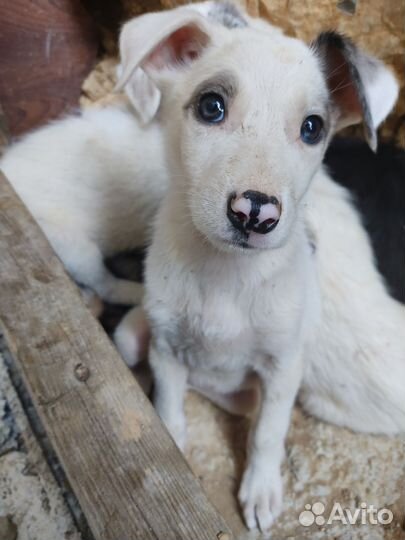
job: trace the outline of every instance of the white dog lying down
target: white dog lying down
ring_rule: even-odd
[[[246,27],[214,30],[201,15],[180,8],[169,12],[145,15],[126,24],[121,35],[122,85],[129,83],[134,105],[154,116],[158,108],[167,143],[170,186],[156,217],[152,244],[147,257],[145,305],[152,333],[149,357],[154,375],[156,408],[180,447],[184,447],[186,431],[183,402],[188,383],[224,406],[234,405],[225,395],[242,390],[255,374],[262,392],[259,409],[249,437],[248,459],[239,494],[247,525],[267,531],[281,509],[282,487],[280,472],[284,439],[296,394],[302,381],[302,400],[308,409],[325,418],[360,429],[394,432],[404,427],[405,346],[396,336],[405,318],[403,307],[389,299],[372,262],[372,254],[365,234],[343,190],[330,180],[320,165],[328,142],[337,129],[362,120],[370,146],[376,147],[376,129],[396,100],[397,86],[390,72],[378,61],[359,52],[349,41],[334,33],[322,34],[311,48],[278,33]],[[388,374],[382,351],[395,362],[395,375]],[[333,367],[343,353],[345,370],[334,375]],[[148,75],[148,89],[140,82],[139,67]],[[318,273],[320,277],[322,317],[319,321]],[[384,314],[374,314],[384,304]],[[341,393],[347,393],[342,405]],[[316,253],[310,247],[314,240]]]
[[[8,152],[0,165],[37,219],[73,278],[95,289],[104,298],[115,302],[137,302],[141,292],[136,284],[114,279],[102,265],[102,255],[139,245],[147,238],[151,223],[168,186],[164,145],[168,141],[168,162],[172,182],[157,219],[155,238],[147,263],[148,309],[154,331],[152,357],[156,375],[156,406],[179,442],[184,441],[184,419],[181,407],[186,381],[224,406],[242,412],[227,394],[252,381],[251,371],[259,374],[264,398],[250,440],[249,460],[240,493],[248,525],[267,529],[281,508],[280,460],[289,413],[301,380],[301,398],[307,410],[327,420],[365,431],[394,433],[405,429],[405,344],[400,332],[405,326],[405,309],[389,297],[375,268],[368,239],[344,189],[334,184],[321,169],[322,156],[332,133],[347,124],[363,119],[370,144],[375,145],[375,129],[388,113],[396,99],[397,87],[392,75],[377,61],[361,54],[346,41],[332,34],[321,36],[312,49],[286,37],[270,26],[219,8],[207,19],[188,8],[141,17],[126,26],[122,36],[123,77],[129,83],[126,89],[143,122],[138,122],[125,107],[85,112],[81,117],[62,120],[27,137]],[[140,311],[130,314],[120,328],[121,344],[134,338],[134,328],[128,324],[135,316],[141,326],[145,324]],[[321,319],[315,333],[311,334],[311,318],[317,319],[317,274],[321,292]],[[206,17],[214,7],[206,3],[199,11]]]
[[[124,106],[85,110],[80,116],[66,118],[44,127],[27,136],[8,150],[0,162],[0,166],[41,227],[68,271],[76,281],[93,289],[105,300],[116,303],[137,304],[142,296],[142,286],[134,282],[118,279],[111,274],[104,265],[103,256],[144,244],[151,217],[157,210],[160,201],[166,189],[166,175],[162,152],[162,134],[157,122],[143,128],[128,108]],[[148,195],[139,198],[140,192]]]

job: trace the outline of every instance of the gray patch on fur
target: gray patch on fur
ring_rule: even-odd
[[[315,231],[310,227],[308,223],[306,223],[305,228],[307,238],[311,251],[312,254],[315,254],[317,250],[317,237]]]
[[[208,14],[209,18],[217,22],[230,29],[238,28],[242,28],[248,26],[247,22],[242,15],[242,13],[238,10],[236,6],[228,2],[217,2],[210,10]]]

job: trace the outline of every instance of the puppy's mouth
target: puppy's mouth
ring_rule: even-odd
[[[250,245],[247,241],[243,240],[236,240],[238,241],[234,241],[231,243],[234,247],[239,248],[243,250],[247,249],[250,250],[256,249],[254,246]]]
[[[234,235],[234,237],[232,243],[235,246],[242,249],[247,249],[251,250],[256,248],[250,244],[249,241],[249,235],[241,234],[239,235]]]
[[[248,231],[228,230],[227,233],[216,236],[216,243],[219,243],[228,248],[239,251],[267,250],[273,247],[269,237],[272,235],[265,235],[252,231]]]
[[[249,238],[249,234],[238,232],[234,232],[227,238],[223,238],[225,237],[220,238],[221,242],[227,246],[239,250],[253,250],[259,247],[250,243]]]

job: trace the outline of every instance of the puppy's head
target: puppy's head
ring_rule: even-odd
[[[171,11],[145,15],[124,25],[120,43],[123,69],[120,85],[125,85],[134,105],[145,123],[157,114],[167,135],[168,152],[175,191],[184,204],[179,206],[186,215],[190,215],[193,226],[219,249],[274,248],[283,244],[299,219],[299,204],[321,163],[329,140],[336,131],[348,125],[363,122],[366,137],[371,147],[376,148],[376,128],[390,111],[397,97],[397,82],[381,62],[359,51],[349,40],[335,33],[324,33],[310,46],[285,36],[271,27],[257,26],[241,16],[242,23],[229,26],[208,17],[206,11],[182,7]]]

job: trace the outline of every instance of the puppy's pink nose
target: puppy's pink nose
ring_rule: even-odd
[[[281,205],[279,201],[276,197],[267,195],[253,190],[249,190],[238,196],[232,194],[228,201],[228,218],[234,227],[247,234],[250,231],[262,234],[266,234],[276,227],[281,215]]]

